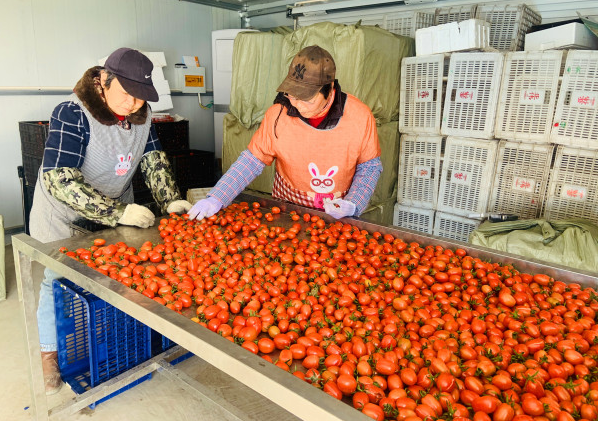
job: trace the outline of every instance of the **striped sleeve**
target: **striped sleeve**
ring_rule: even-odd
[[[354,216],[359,216],[366,208],[374,191],[383,168],[379,157],[378,157],[357,165],[353,181],[348,193],[343,199],[353,202],[356,206]]]
[[[62,167],[79,168],[83,165],[86,148],[88,144],[90,136],[90,128],[88,120],[79,105],[71,101],[60,103],[54,110],[50,122],[48,139],[46,141],[43,160],[43,172]]]
[[[214,197],[220,201],[225,207],[231,204],[235,197],[249,185],[256,177],[260,175],[266,165],[255,157],[249,150],[245,150],[222,177],[208,195],[210,197]]]

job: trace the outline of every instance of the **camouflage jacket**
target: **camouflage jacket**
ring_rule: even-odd
[[[87,219],[100,224],[115,227],[123,214],[127,204],[111,198],[105,195],[87,183],[78,168],[57,168],[43,173],[43,183],[52,196],[72,209],[78,214]],[[152,193],[163,214],[171,201],[182,199],[176,184],[170,163],[164,151],[155,150],[144,155],[140,164],[145,183]]]

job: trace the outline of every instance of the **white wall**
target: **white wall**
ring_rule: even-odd
[[[197,55],[206,70],[207,87],[211,89],[211,29],[240,28],[240,19],[237,13],[177,0],[101,0],[2,0],[2,11],[0,15],[0,87],[73,87],[87,68],[97,65],[98,59],[123,46],[149,51],[165,51],[168,66],[163,73],[173,86],[173,64],[180,61],[181,55]],[[7,95],[0,93],[0,144],[2,151],[0,158],[0,214],[4,216],[5,227],[22,226],[21,192],[16,167],[22,164],[18,121],[37,120],[48,120],[54,107],[65,99],[67,95]],[[174,112],[190,119],[191,148],[214,151],[213,112],[199,108],[197,96],[173,96]],[[207,103],[212,97],[207,97],[202,100]]]
[[[293,28],[294,22],[293,18],[287,18],[285,13],[277,13],[251,17],[249,23],[251,28],[262,29],[269,29],[274,28],[280,26],[287,26]]]

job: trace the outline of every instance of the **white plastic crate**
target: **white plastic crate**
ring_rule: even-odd
[[[480,225],[481,221],[451,214],[442,212],[436,212],[433,234],[437,236],[443,237],[463,242],[469,242],[469,235]]]
[[[540,24],[542,20],[540,15],[524,4],[514,5],[501,5],[494,3],[478,5],[475,18],[485,20],[491,24],[490,33],[490,46],[501,51],[514,51],[523,50],[524,41],[526,33],[532,26]]]
[[[590,148],[598,148],[598,51],[569,51],[567,58],[559,96],[557,102],[553,125],[550,138],[553,143],[572,146]]]
[[[446,141],[437,208],[437,210],[453,214],[467,216],[473,213],[486,213],[493,176],[498,142],[490,140],[485,140],[466,138],[448,137]]]
[[[568,24],[542,30],[527,34],[525,37],[525,51],[555,49],[587,49],[594,50],[598,49],[598,38],[582,23],[574,22]]]
[[[476,19],[471,19],[461,22],[453,22],[427,28],[418,29],[415,34],[416,46],[416,55],[419,56],[458,51],[487,49],[489,45],[490,24],[482,20]]]
[[[394,208],[393,225],[401,228],[408,229],[425,233],[432,234],[434,223],[434,217],[435,211],[431,209],[422,209],[401,205],[397,203]]]
[[[413,133],[440,134],[441,116],[444,93],[443,83],[445,56],[441,54],[418,57],[407,57],[402,60],[400,98],[399,123],[399,132],[404,133]]]
[[[442,120],[441,132],[445,135],[449,135],[478,138],[493,138],[495,118],[503,66],[503,53],[456,53],[451,55],[446,95]]]
[[[435,209],[437,201],[441,166],[442,136],[428,136],[402,135],[400,141],[400,157],[399,162],[397,200],[399,204],[429,209]]]
[[[551,51],[541,52],[514,52],[506,54],[498,105],[495,133],[496,138],[519,140],[526,140],[536,142],[549,142],[558,90],[560,73],[563,55],[563,51]]]
[[[186,199],[189,203],[193,204],[197,202],[199,200],[206,198],[208,193],[212,190],[213,187],[208,187],[206,188],[197,188],[189,189],[187,190]]]
[[[436,9],[435,20],[435,24],[438,25],[444,24],[452,22],[459,22],[470,19],[475,18],[476,13],[477,5],[473,4],[475,5],[457,6],[441,7]]]
[[[489,206],[489,212],[516,214],[521,219],[534,219],[540,217],[542,211],[554,149],[554,145],[548,144],[538,144],[506,141],[499,142],[493,186]]]
[[[575,218],[580,218],[588,220],[594,223],[598,223],[598,150],[592,150],[562,146],[558,146],[555,161],[550,177],[544,210],[544,215],[547,220],[555,220]]]
[[[409,11],[405,12],[398,12],[385,14],[381,28],[398,35],[414,38],[417,30],[423,28],[427,28],[434,25],[435,17],[435,12],[417,11]]]

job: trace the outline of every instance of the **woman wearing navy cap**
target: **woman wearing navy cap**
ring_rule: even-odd
[[[146,228],[153,225],[155,216],[148,208],[133,203],[132,177],[140,165],[145,181],[162,211],[179,213],[188,211],[191,205],[181,197],[165,154],[162,150],[154,128],[151,124],[151,110],[146,101],[158,101],[158,96],[151,79],[153,65],[147,57],[138,51],[128,48],[121,48],[109,55],[104,67],[97,66],[88,69],[76,85],[70,98],[56,107],[52,115],[42,164],[35,188],[33,205],[30,215],[31,236],[44,243],[72,237],[70,223],[81,218],[112,227],[121,224]],[[38,320],[46,394],[57,393],[61,386],[61,380],[57,362],[57,346],[52,283],[59,275],[46,268],[42,282],[38,312]]]

